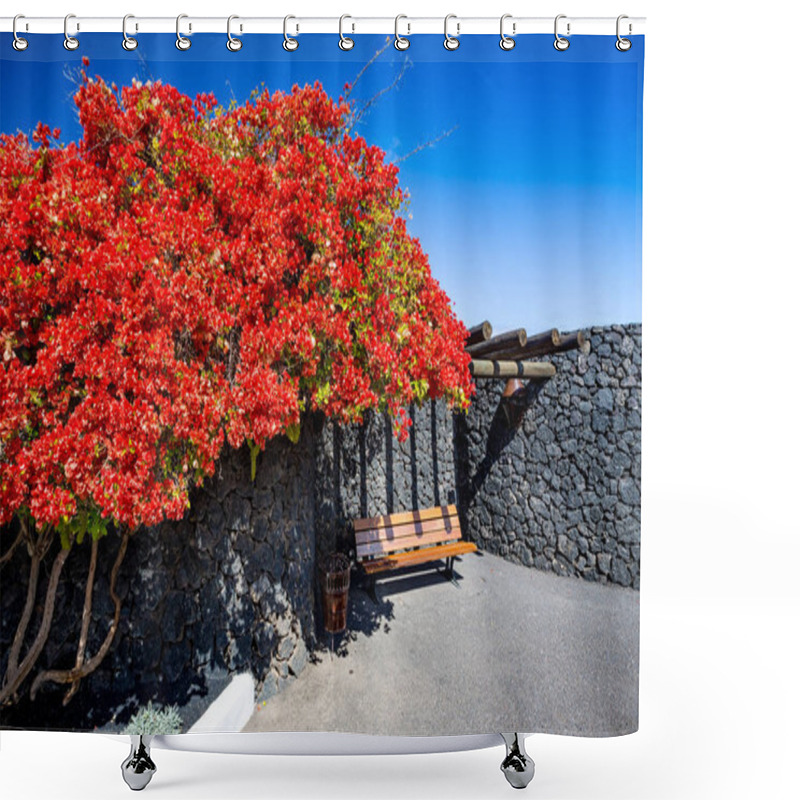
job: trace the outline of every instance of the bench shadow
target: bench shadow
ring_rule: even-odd
[[[394,595],[426,588],[438,584],[451,582],[450,577],[444,573],[443,567],[439,568],[434,567],[423,571],[417,570],[403,574],[405,570],[397,570],[393,572],[391,577],[385,577],[378,581],[376,588],[376,592],[379,602]],[[453,579],[457,582],[463,577],[454,567],[453,572]]]
[[[380,577],[376,586],[377,605],[368,592],[368,580],[354,575],[350,587],[346,630],[339,634],[329,634],[323,630],[319,632],[314,648],[309,654],[311,663],[317,663],[324,657],[334,656],[344,658],[349,654],[349,647],[360,636],[371,636],[379,633],[388,634],[391,630],[391,621],[395,619],[394,604],[390,598],[396,595],[424,589],[437,584],[458,582],[464,577],[455,567],[461,559],[457,556],[451,577],[444,569],[444,561],[433,562],[429,565],[400,568]],[[470,556],[482,555],[479,550]],[[458,591],[457,586],[452,586],[454,591]]]

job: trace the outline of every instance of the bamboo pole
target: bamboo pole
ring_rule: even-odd
[[[503,350],[522,347],[527,343],[527,335],[524,329],[520,328],[497,335],[486,341],[467,347],[467,352],[474,358],[482,358]]]
[[[483,321],[483,322],[468,329],[469,335],[465,346],[469,346],[483,342],[491,339],[492,333],[492,326],[489,321]]]
[[[553,377],[556,371],[554,365],[545,362],[472,360],[470,367],[473,377],[477,379],[518,377],[532,379],[541,379]]]
[[[556,352],[562,340],[557,329],[552,329],[542,333],[527,337],[527,341],[521,346],[513,346],[493,353],[492,357],[498,360],[513,360],[550,354]]]

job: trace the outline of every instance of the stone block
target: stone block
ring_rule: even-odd
[[[251,512],[251,507],[249,502],[245,499],[234,493],[227,496],[224,503],[225,517],[225,524],[228,529],[238,531],[244,531],[249,528]]]
[[[308,653],[304,640],[299,639],[293,653],[288,663],[289,671],[296,676],[300,674],[308,662]]]
[[[623,586],[628,587],[632,585],[632,577],[624,560],[618,557],[613,557],[612,562],[610,576],[614,582]]]

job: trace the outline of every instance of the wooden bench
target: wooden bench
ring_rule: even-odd
[[[375,575],[382,572],[444,559],[446,563],[445,569],[453,583],[453,562],[456,556],[477,551],[476,544],[462,540],[459,518],[455,504],[414,511],[397,513],[355,520],[356,559],[371,580],[370,593],[375,602]]]

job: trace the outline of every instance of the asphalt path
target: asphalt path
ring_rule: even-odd
[[[378,606],[358,586],[351,589],[347,633],[334,637],[329,648],[314,652],[311,662],[284,691],[258,706],[244,731],[326,731],[394,735],[448,735],[508,731],[556,733],[592,736],[612,736],[636,731],[638,721],[639,592],[555,575],[512,564],[487,553],[467,554],[455,565],[457,587],[434,570],[408,572],[378,579]]]

